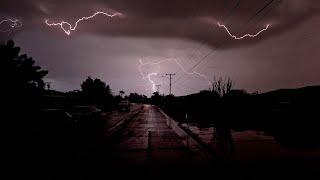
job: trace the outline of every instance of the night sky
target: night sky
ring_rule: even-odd
[[[168,79],[161,77],[167,73],[177,73],[173,80],[173,94],[180,95],[194,93],[200,90],[209,88],[208,80],[213,80],[213,77],[230,77],[234,82],[236,88],[245,89],[249,92],[262,92],[282,88],[292,88],[320,84],[320,53],[319,49],[320,9],[320,0],[183,0],[30,0],[0,0],[0,20],[7,18],[18,18],[24,25],[10,33],[0,32],[0,40],[14,39],[17,45],[21,47],[23,52],[34,58],[38,64],[49,71],[46,81],[51,83],[51,87],[56,90],[65,91],[80,89],[80,83],[88,76],[100,78],[110,85],[115,95],[120,89],[129,92],[136,92],[150,95],[152,91],[152,84],[146,76],[150,73],[158,73],[150,78],[155,84],[161,84],[160,93],[168,93]],[[86,21],[79,23],[77,29],[71,32],[70,36],[65,34],[60,27],[50,27],[45,24],[46,18],[51,22],[67,21],[72,24],[80,18],[91,15],[97,11],[101,11],[112,14],[117,12],[122,14],[112,18],[101,15]],[[217,22],[225,24],[233,35],[255,34],[269,24],[270,28],[253,38],[247,38],[240,40],[232,39],[224,29],[217,26]],[[141,62],[146,63],[162,61],[162,63],[139,66]],[[1,23],[0,31],[9,27],[9,23]],[[207,76],[207,79],[194,73]],[[188,72],[183,72],[182,67]]]

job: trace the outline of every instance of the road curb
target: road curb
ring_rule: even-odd
[[[204,144],[198,140],[189,132],[185,129],[180,126],[179,123],[174,120],[169,116],[160,108],[158,108],[160,112],[164,115],[167,121],[167,125],[180,137],[182,138],[184,144],[188,147],[193,151],[195,151],[201,153],[203,157],[211,160],[214,159],[214,156],[206,150],[202,144]]]

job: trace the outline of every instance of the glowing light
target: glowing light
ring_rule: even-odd
[[[68,22],[64,21],[62,21],[58,23],[49,23],[49,21],[47,18],[45,21],[46,25],[50,26],[58,26],[63,30],[65,34],[70,35],[71,35],[71,31],[75,31],[79,23],[82,21],[91,19],[98,15],[103,15],[112,18],[116,16],[120,16],[121,14],[122,13],[117,13],[111,14],[100,11],[99,11],[97,12],[96,12],[92,15],[87,17],[83,17],[77,20],[73,25]]]
[[[156,86],[155,82],[151,79],[152,76],[156,76],[159,74],[157,73],[150,73],[147,75],[148,81],[152,84],[152,88],[153,92],[156,92]]]
[[[159,74],[155,72],[149,73],[147,73],[147,75],[144,74],[142,68],[143,66],[150,65],[150,63],[143,63],[141,59],[140,58],[139,63],[140,63],[138,67],[139,72],[143,79],[146,79],[151,83],[153,92],[156,92],[156,86],[155,82],[151,79],[152,76],[156,76]]]
[[[195,71],[189,72],[185,69],[181,63],[179,63],[177,59],[168,59],[162,60],[155,62],[148,62],[144,63],[140,58],[139,63],[140,63],[138,68],[141,75],[143,79],[147,79],[150,83],[152,85],[152,89],[155,93],[156,91],[156,84],[151,78],[152,76],[156,76],[159,74],[155,72],[147,73],[146,76],[142,69],[146,66],[152,66],[159,65],[163,63],[169,62],[173,62],[177,64],[177,65],[183,72],[184,73],[191,76],[196,76],[201,78],[207,81],[210,86],[211,84],[211,83],[208,77],[205,75]]]
[[[258,36],[263,32],[267,30],[268,30],[271,25],[269,24],[263,29],[262,29],[255,34],[251,35],[253,34],[246,34],[240,37],[237,36],[232,34],[230,31],[225,25],[221,24],[218,21],[217,25],[220,27],[224,28],[230,37],[237,40],[240,40],[248,37],[253,38],[257,37]]]
[[[8,23],[9,28],[8,29],[0,30],[0,32],[6,33],[4,32],[10,32],[15,29],[22,27],[23,24],[22,23],[19,19],[16,19],[7,18],[3,19],[1,22],[0,20],[0,25],[5,24],[3,23]]]

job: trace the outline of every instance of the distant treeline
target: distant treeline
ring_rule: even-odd
[[[278,140],[290,145],[295,145],[304,144],[320,146],[320,137],[318,112],[320,107],[320,86],[315,86],[296,89],[283,89],[261,94],[256,93],[250,94],[243,90],[229,90],[222,94],[213,90],[202,91],[198,93],[179,97],[175,97],[171,95],[167,96],[162,96],[156,93],[151,97],[153,103],[160,106],[164,110],[174,119],[182,123],[195,123],[200,126],[207,127],[211,126],[227,128],[238,130],[260,130],[275,136]]]
[[[124,100],[128,100],[132,103],[149,103],[150,101],[148,97],[144,95],[141,95],[137,93],[131,93],[127,96],[123,96],[119,94],[117,96],[112,94],[109,85],[103,85],[99,88],[96,87],[91,90],[84,90],[86,89],[72,91],[64,93],[62,92],[51,90],[46,90],[41,97],[41,108],[46,109],[54,108],[57,109],[65,109],[69,108],[73,106],[84,106],[93,105],[105,112],[114,110],[117,106],[120,101]],[[89,76],[85,82],[93,80]],[[105,84],[100,80],[96,79],[92,81],[99,81],[103,83],[100,84]]]
[[[103,145],[104,130],[106,121],[105,116],[100,112],[112,111],[117,105],[117,103],[124,99],[129,99],[133,102],[139,102],[143,103],[148,101],[147,97],[136,93],[132,93],[125,97],[125,91],[121,91],[116,95],[113,94],[109,85],[99,79],[87,78],[81,83],[81,89],[65,93],[51,90],[50,82],[45,82],[45,76],[49,73],[38,66],[33,58],[20,53],[20,48],[15,46],[13,41],[7,42],[0,42],[1,84],[1,95],[2,113],[1,124],[4,130],[5,141],[2,149],[5,155],[4,162],[7,166],[13,167],[14,171],[19,172],[24,178],[35,179],[52,179],[51,175],[57,175],[64,172],[71,174],[76,171],[80,172],[83,165],[90,165],[90,159],[95,153],[94,151]],[[70,111],[75,106],[88,108],[97,110],[96,113],[88,112],[83,113],[81,117],[71,116]],[[95,105],[98,109],[91,107]]]

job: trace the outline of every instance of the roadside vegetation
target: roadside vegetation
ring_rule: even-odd
[[[320,143],[319,139],[320,135],[318,128],[319,121],[317,115],[320,105],[320,86],[307,87],[296,89],[284,89],[263,93],[248,93],[244,90],[233,89],[233,82],[228,78],[215,78],[212,84],[211,90],[205,90],[198,93],[185,96],[176,97],[172,95],[164,96],[156,92],[151,98],[152,103],[159,106],[174,119],[182,123],[193,123],[200,127],[212,127],[239,131],[250,130],[255,130],[264,132],[274,137],[277,141],[286,146],[295,148],[320,147]]]
[[[228,136],[231,130],[258,130],[273,136],[277,141],[286,146],[295,148],[320,147],[320,136],[318,115],[320,104],[320,86],[307,87],[296,89],[283,89],[265,93],[249,93],[244,90],[234,89],[232,79],[219,77],[213,80],[210,90],[204,90],[198,93],[177,97],[170,95],[165,96],[156,92],[150,97],[136,93],[126,94],[122,89],[117,95],[112,91],[111,87],[100,79],[88,76],[80,85],[81,89],[68,92],[60,92],[50,89],[49,85],[45,82],[45,78],[49,72],[38,66],[33,58],[21,53],[20,48],[15,46],[13,40],[0,44],[0,57],[2,81],[1,101],[4,113],[2,123],[5,130],[6,144],[4,145],[7,156],[8,162],[12,163],[21,162],[22,169],[50,174],[57,170],[69,169],[68,172],[81,169],[81,165],[92,163],[92,158],[97,160],[96,154],[103,141],[105,119],[101,116],[117,109],[119,103],[124,100],[134,103],[152,104],[160,107],[170,116],[181,124],[186,123],[193,123],[203,127],[214,127],[223,134]],[[33,161],[33,165],[28,164]]]

